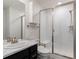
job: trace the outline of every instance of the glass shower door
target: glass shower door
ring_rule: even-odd
[[[73,21],[71,25],[71,16],[70,11],[74,10],[73,9],[72,5],[73,7],[73,4],[71,4],[66,6],[61,6],[57,8],[55,8],[53,12],[54,12],[53,15],[54,25],[54,29],[55,31],[53,35],[54,35],[54,53],[56,53],[64,56],[73,57],[73,43],[74,45],[73,40],[73,28],[71,31],[70,26],[73,25]],[[75,18],[72,18],[72,22],[73,20]],[[72,15],[73,15],[73,14],[72,13]]]
[[[47,10],[42,10],[40,13],[40,38],[41,44],[42,42],[46,44],[46,48],[49,49],[50,53],[52,53],[52,9],[45,9]]]

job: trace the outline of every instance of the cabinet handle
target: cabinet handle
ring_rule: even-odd
[[[31,56],[34,57],[37,55],[35,54],[33,55]]]

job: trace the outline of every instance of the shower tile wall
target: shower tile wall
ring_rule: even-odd
[[[29,9],[29,0],[26,0],[25,2],[26,4],[25,9],[26,9],[25,13],[27,17],[26,16],[25,25],[24,33],[25,31],[24,36],[24,38],[27,39],[39,39],[39,27],[38,28],[34,28],[28,27],[27,26],[29,23],[29,19],[28,21],[29,17],[29,11],[28,13]],[[34,8],[33,13],[33,22],[37,23],[38,25],[39,26],[39,8],[37,7],[38,8],[34,7],[39,5],[34,5],[33,6],[33,10]],[[35,0],[34,1],[33,5],[34,4],[35,4]]]

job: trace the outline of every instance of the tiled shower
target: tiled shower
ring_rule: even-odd
[[[49,8],[40,10],[34,17],[34,21],[36,19],[38,19],[37,24],[38,22],[40,26],[38,30],[39,30],[39,38],[37,38],[41,41],[39,42],[48,42],[46,45],[46,49],[47,47],[50,51],[50,53],[55,53],[66,56],[71,57],[73,57],[73,52],[74,54],[73,50],[74,46],[73,48],[73,42],[74,44],[73,39],[73,26],[74,22],[73,24],[74,18],[74,9],[73,5],[75,5],[73,3],[69,3],[69,4],[58,6],[54,8]],[[71,10],[71,14],[70,12]]]

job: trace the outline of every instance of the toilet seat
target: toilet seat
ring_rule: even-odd
[[[42,46],[38,46],[38,52],[41,53],[49,53],[49,49],[46,48]]]

